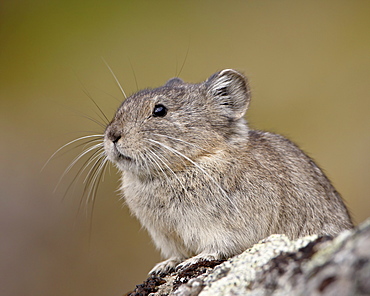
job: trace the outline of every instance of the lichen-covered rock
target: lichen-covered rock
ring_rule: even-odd
[[[140,291],[134,291],[130,295],[167,295],[186,296],[263,295],[370,295],[370,219],[353,230],[344,232],[335,238],[311,236],[291,241],[284,235],[273,235],[263,240],[241,254],[223,262],[201,262],[184,270],[169,275],[160,280],[156,280],[159,284],[154,288],[148,289],[148,293],[144,294]]]

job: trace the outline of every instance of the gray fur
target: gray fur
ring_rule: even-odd
[[[236,70],[227,69],[213,75],[206,81],[199,84],[188,84],[179,79],[173,79],[163,86],[155,89],[142,90],[126,99],[119,108],[114,118],[106,129],[104,143],[107,156],[122,172],[122,193],[131,211],[149,232],[155,244],[167,260],[156,265],[150,273],[164,273],[176,267],[183,267],[198,261],[225,258],[240,253],[255,243],[271,234],[282,233],[292,239],[302,236],[314,234],[334,235],[353,226],[347,210],[340,196],[317,165],[294,144],[280,135],[249,129],[247,123],[243,117],[249,105],[250,93],[246,78]],[[162,105],[169,109],[165,117],[151,116],[155,105]]]

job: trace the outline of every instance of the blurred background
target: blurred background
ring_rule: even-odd
[[[249,78],[253,93],[252,104],[247,117],[253,127],[283,134],[300,145],[326,172],[346,201],[357,225],[370,216],[369,179],[370,11],[370,1],[88,1],[34,1],[19,0],[0,3],[0,244],[0,295],[121,295],[143,281],[147,273],[160,258],[146,233],[123,205],[117,192],[118,177],[114,167],[107,171],[96,196],[95,203],[86,205],[83,195],[83,176],[65,193],[85,160],[80,161],[55,188],[65,169],[83,147],[63,150],[40,172],[46,161],[59,147],[78,137],[93,133],[103,133],[103,128],[85,117],[91,117],[100,121],[97,108],[86,94],[88,93],[108,117],[112,116],[123,97],[102,57],[107,61],[128,95],[140,88],[159,86],[175,75],[189,82],[200,82],[222,68],[233,68],[243,71]]]

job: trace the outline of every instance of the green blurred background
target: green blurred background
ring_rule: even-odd
[[[60,154],[40,173],[42,166],[53,152],[69,141],[92,132],[102,132],[102,128],[84,117],[98,118],[97,109],[84,91],[88,92],[110,118],[123,98],[101,57],[109,63],[128,94],[140,88],[158,86],[181,71],[180,77],[189,82],[199,82],[222,68],[233,68],[243,71],[249,78],[253,93],[252,104],[247,117],[253,127],[284,134],[297,143],[323,167],[347,202],[357,224],[370,216],[369,181],[370,5],[369,1],[91,1],[32,1],[20,0],[0,2],[0,121],[1,125],[0,216],[0,295],[121,295],[146,278],[146,274],[160,258],[145,232],[122,204],[117,193],[118,177],[113,167],[107,174],[99,189],[93,211],[91,204],[78,211],[83,188],[82,180],[62,198],[77,171],[72,169],[53,194],[55,187],[64,170],[81,149],[74,149]]]

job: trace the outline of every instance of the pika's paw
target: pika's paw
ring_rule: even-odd
[[[175,267],[182,261],[181,259],[176,257],[172,257],[155,265],[153,269],[149,272],[149,275],[156,275],[163,276],[175,270]]]
[[[176,266],[176,271],[185,269],[190,266],[194,264],[198,263],[202,261],[210,261],[224,259],[219,254],[215,253],[207,254],[203,254],[203,253],[188,259],[184,261]]]

